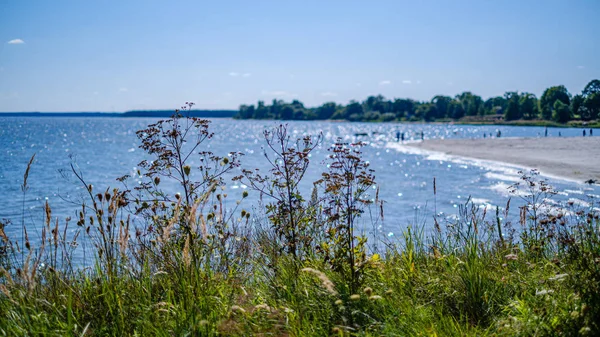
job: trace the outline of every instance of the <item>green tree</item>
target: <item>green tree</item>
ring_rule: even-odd
[[[294,119],[294,109],[289,105],[285,105],[281,110],[280,119],[286,120],[290,120]]]
[[[463,107],[458,100],[454,99],[450,102],[448,109],[448,117],[455,119],[459,119],[463,117],[465,115],[465,111]]]
[[[589,82],[586,86],[582,92],[584,112],[586,112],[582,115],[582,119],[589,120],[593,120],[597,119],[600,113],[600,80],[595,79]]]
[[[349,120],[361,120],[363,116],[364,113],[363,106],[359,103],[355,101],[351,101],[345,108],[343,112],[343,118]]]
[[[562,85],[551,87],[545,90],[539,101],[539,106],[541,113],[541,117],[546,120],[552,119],[553,113],[554,103],[558,100],[567,105],[570,105],[570,95],[567,89]]]
[[[498,97],[492,97],[485,101],[484,106],[484,114],[503,114],[504,112],[505,107],[506,103],[506,99],[505,98],[501,96],[496,96]]]
[[[468,116],[473,116],[478,115],[483,113],[483,101],[480,96],[475,95],[470,92],[464,92],[456,96],[456,98],[460,103],[464,112]]]
[[[449,113],[448,113],[450,105],[452,98],[448,96],[438,95],[432,99],[431,103],[435,105],[436,106],[437,118],[443,118],[447,117]]]
[[[561,123],[565,123],[570,120],[571,117],[570,112],[569,105],[568,105],[564,103],[560,100],[556,100],[553,106],[553,115],[552,117],[554,121]]]
[[[395,113],[396,117],[399,119],[413,115],[415,112],[415,101],[414,101],[410,99],[395,99],[393,103],[392,104],[392,112]]]
[[[504,111],[504,119],[507,121],[516,120],[522,118],[523,116],[521,112],[519,103],[520,99],[518,92],[506,92],[505,95],[506,103],[506,107]]]
[[[425,104],[420,104],[417,108],[415,112],[416,117],[425,121],[433,121],[435,118],[437,114],[437,110],[435,105],[431,103],[423,103]]]
[[[259,119],[263,119],[268,118],[268,113],[269,111],[267,107],[265,106],[264,101],[258,101],[257,106],[257,107],[254,114],[254,118]]]
[[[321,120],[330,119],[335,113],[337,109],[337,105],[335,103],[331,102],[327,102],[317,108],[316,109],[315,114],[316,112],[316,118]]]
[[[254,118],[255,117],[254,114],[255,110],[253,105],[241,105],[239,109],[239,111],[237,115],[237,118],[246,119]]]
[[[570,106],[571,114],[574,118],[578,118],[576,117],[582,118],[581,115],[586,113],[587,112],[583,111],[585,108],[583,105],[584,99],[582,95],[576,95],[572,98]]]
[[[530,93],[521,93],[519,100],[519,104],[520,114],[523,118],[531,120],[531,119],[535,119],[538,115],[538,104],[537,99],[535,95]]]

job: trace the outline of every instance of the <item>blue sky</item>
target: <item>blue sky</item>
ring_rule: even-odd
[[[600,0],[485,1],[475,0],[405,1],[399,0],[369,1],[284,1],[195,1],[107,0],[91,1],[5,0],[0,2],[0,111],[123,111],[131,109],[173,109],[188,101],[196,102],[200,109],[235,109],[241,104],[276,98],[286,100],[299,99],[310,107],[330,100],[345,104],[352,99],[362,100],[371,94],[427,100],[437,94],[453,95],[469,90],[486,98],[514,90],[531,92],[539,96],[547,86],[563,84],[572,92],[578,92],[592,79],[600,77]]]

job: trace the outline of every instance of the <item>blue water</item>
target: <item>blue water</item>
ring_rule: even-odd
[[[420,132],[424,133],[424,140],[436,138],[481,138],[500,131],[503,137],[536,137],[544,134],[544,127],[437,125],[376,123],[313,122],[288,122],[292,134],[298,137],[323,133],[324,141],[312,154],[310,167],[304,187],[308,197],[311,182],[320,177],[328,147],[340,136],[347,142],[359,140],[369,142],[363,153],[374,171],[380,188],[380,199],[384,200],[384,219],[371,228],[365,223],[364,231],[374,230],[389,236],[396,235],[409,225],[418,222],[430,222],[433,212],[450,217],[457,213],[458,206],[469,199],[482,208],[504,207],[509,196],[508,187],[519,179],[518,167],[508,165],[455,158],[437,154],[416,152],[395,142],[396,132],[405,132],[407,142],[420,141]],[[44,216],[43,205],[47,200],[52,208],[52,216],[62,221],[69,216],[76,217],[83,195],[82,187],[69,172],[71,163],[75,163],[88,183],[93,184],[96,191],[121,186],[115,179],[125,174],[135,175],[138,163],[145,157],[134,132],[157,120],[145,118],[120,119],[116,118],[0,118],[0,218],[9,219],[14,224],[6,228],[10,235],[19,236],[22,221],[32,227],[42,225]],[[265,145],[262,133],[264,129],[279,124],[271,121],[243,121],[227,119],[213,119],[211,129],[216,135],[206,146],[217,155],[225,156],[230,151],[243,151],[242,168],[268,170],[261,146]],[[550,182],[560,193],[553,198],[559,203],[569,201],[586,206],[589,198],[600,194],[600,188],[576,182],[552,178]],[[234,207],[242,192],[249,189],[239,182],[229,182],[227,206]],[[581,137],[581,129],[550,129],[548,137],[557,137],[560,130],[562,137]],[[37,154],[28,179],[29,188],[24,195],[21,189],[25,169],[32,154]],[[250,190],[250,196],[239,206],[249,210],[256,205],[259,196]],[[437,180],[437,195],[433,194],[433,177]],[[511,207],[513,216],[518,216],[518,207]],[[513,202],[519,204],[519,198],[513,196]],[[365,132],[369,136],[354,136]],[[600,136],[600,130],[595,130],[595,134]],[[171,187],[173,193],[178,191]]]

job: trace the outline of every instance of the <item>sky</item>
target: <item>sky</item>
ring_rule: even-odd
[[[351,100],[364,100],[368,95],[381,94],[388,98],[411,98],[426,101],[439,94],[454,96],[464,91],[471,91],[485,99],[509,91],[531,92],[539,97],[546,87],[563,84],[572,93],[579,93],[589,81],[600,77],[600,0],[504,0],[500,1],[462,0],[383,0],[379,1],[327,0],[232,0],[228,1],[78,0],[1,0],[0,5],[0,112],[43,111],[95,111],[116,112],[137,109],[174,109],[191,100],[200,109],[237,109],[240,105],[275,99],[299,100],[309,107],[332,101],[345,104]]]

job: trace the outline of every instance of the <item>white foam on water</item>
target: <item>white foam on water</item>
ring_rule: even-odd
[[[494,172],[499,172],[505,175],[502,180],[512,181],[516,182],[520,176],[519,171],[526,172],[535,168],[497,161],[480,159],[463,156],[450,155],[442,152],[426,150],[405,145],[406,144],[422,142],[420,140],[409,142],[407,141],[403,144],[395,142],[388,142],[385,147],[407,154],[411,154],[424,156],[426,160],[443,161],[450,161],[459,164],[476,166]],[[582,181],[567,177],[558,176],[539,171],[540,175],[550,179],[566,181],[572,183],[583,184]],[[519,137],[504,137],[518,139]],[[514,174],[516,177],[507,178]]]
[[[522,179],[517,175],[510,175],[493,172],[487,172],[484,176],[489,179],[496,180],[506,181],[511,182],[515,182],[513,183],[520,182]]]
[[[487,199],[483,198],[471,198],[471,201],[475,204],[489,204],[491,201]]]
[[[580,199],[574,198],[569,198],[568,201],[569,202],[579,206],[586,207],[590,207],[591,205],[590,203]]]

